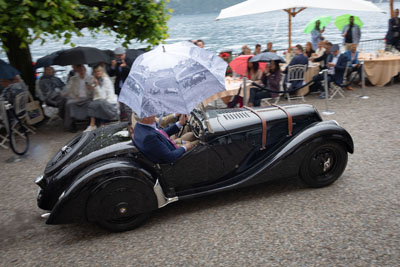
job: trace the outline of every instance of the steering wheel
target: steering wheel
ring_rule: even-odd
[[[189,121],[189,126],[195,137],[198,139],[200,138],[200,133],[202,129],[202,126],[200,121],[199,121],[195,118],[196,116],[192,114]]]

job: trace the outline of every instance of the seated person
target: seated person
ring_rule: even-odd
[[[309,58],[313,57],[312,56],[315,52],[312,46],[312,43],[311,42],[307,42],[305,46],[305,50],[304,55]]]
[[[119,108],[118,103],[117,96],[114,91],[114,87],[112,82],[108,76],[100,65],[94,68],[94,84],[89,86],[92,91],[93,89],[93,101],[90,102],[88,108],[88,114],[90,117],[90,124],[85,131],[91,131],[97,128],[96,125],[96,121],[102,125],[106,122],[115,120],[114,121],[119,119]]]
[[[178,122],[164,129],[159,128],[156,123],[156,116],[147,117],[142,119],[136,118],[137,122],[133,130],[133,142],[137,147],[147,158],[155,163],[171,163],[175,161],[187,151],[192,149],[192,142],[184,142],[182,146],[178,146],[169,136],[178,133],[180,128],[186,124],[187,119],[187,115],[181,115]]]
[[[326,50],[324,46],[325,46],[325,43],[322,41],[320,41],[317,46],[317,49],[316,49],[314,54],[312,55],[312,59],[314,59],[318,57],[320,57],[324,54],[325,50]]]
[[[322,70],[327,68],[327,61],[328,57],[331,53],[332,42],[325,42],[324,45],[325,50],[323,54],[320,56],[316,58],[313,58],[312,62],[319,62],[320,64],[320,69]]]
[[[247,69],[244,75],[246,77],[254,82],[258,82],[261,80],[262,72],[260,68],[259,67],[259,63],[257,62],[250,62],[250,59],[253,57],[249,57],[247,63]]]
[[[255,49],[253,54],[256,55],[261,53],[261,45],[260,44],[256,44]]]
[[[20,77],[18,75],[11,79],[0,79],[0,85],[2,88],[0,96],[2,97],[12,105],[16,104],[14,103],[16,96],[20,93],[29,91],[26,85]]]
[[[265,87],[275,91],[280,91],[280,82],[282,77],[279,65],[279,61],[271,61],[270,64],[267,64],[261,78],[261,82],[263,85]],[[250,88],[250,93],[248,105],[250,107],[256,106],[260,106],[261,99],[266,98],[277,97],[280,95],[255,87]]]
[[[328,83],[333,82],[337,85],[341,85],[343,83],[344,75],[347,63],[347,59],[345,55],[340,53],[340,49],[338,45],[334,44],[330,50],[331,50],[331,54],[327,56],[328,77]],[[320,81],[324,80],[324,78],[323,74],[319,74],[312,78],[313,79],[315,83],[319,83]],[[325,93],[324,89],[320,84],[319,86],[321,93],[320,98],[325,98]]]
[[[61,95],[61,91],[63,90],[65,85],[60,79],[53,74],[55,73],[54,68],[48,66],[44,68],[44,74],[39,80],[38,86],[40,90],[41,98],[48,106],[55,107],[59,109],[59,116],[64,118],[64,110],[66,98]]]
[[[294,49],[295,56],[289,63],[284,71],[285,74],[288,74],[288,70],[290,66],[297,65],[304,65],[308,66],[308,58],[304,55],[304,51],[302,46],[298,44],[297,44]],[[289,94],[294,95],[296,94],[296,89],[302,88],[300,87],[303,86],[304,80],[294,81],[290,83],[289,90],[293,90],[294,91]],[[288,84],[288,75],[285,75],[285,80],[284,84],[285,86],[287,82]]]
[[[358,59],[357,43],[353,43],[350,48],[351,49],[347,51],[343,54],[347,57],[346,58],[350,65],[350,68],[347,74],[347,79],[348,81],[350,77],[352,72],[357,72],[361,78],[361,72],[362,70],[361,65]],[[349,85],[348,84],[347,89],[352,90],[354,89]]]
[[[88,108],[89,104],[92,99],[93,95],[93,90],[90,89],[93,82],[93,77],[87,74],[86,69],[83,65],[77,65],[76,69],[77,73],[72,77],[70,79],[66,86],[66,90],[63,95],[68,99],[65,106],[64,123],[64,128],[68,130],[74,130],[74,120],[85,120],[89,118],[88,113]]]

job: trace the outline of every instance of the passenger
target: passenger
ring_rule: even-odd
[[[152,116],[140,119],[141,118],[136,118],[138,122],[136,124],[133,131],[133,141],[135,145],[148,159],[155,163],[171,163],[175,161],[187,151],[189,151],[193,147],[191,142],[183,142],[183,146],[179,146],[168,136],[178,133],[180,128],[186,124],[187,119],[187,115],[180,115],[179,121],[164,129],[159,128],[156,123],[156,116]]]
[[[238,55],[249,55],[251,54],[251,50],[249,49],[247,45],[243,45],[245,46],[242,46],[242,52]]]
[[[101,124],[110,121],[114,121],[119,119],[119,110],[117,97],[114,91],[114,88],[112,82],[101,66],[94,67],[94,84],[89,86],[92,91],[93,89],[94,98],[93,96],[93,101],[89,103],[88,110],[88,114],[90,117],[90,124],[85,131],[91,131],[96,129],[96,121]]]
[[[261,81],[262,85],[267,88],[274,91],[280,91],[280,83],[282,76],[279,65],[279,61],[271,61],[270,64],[267,64],[262,76]],[[248,105],[250,107],[256,106],[260,106],[261,99],[266,98],[271,98],[278,97],[279,94],[274,93],[255,87],[250,88],[250,93]]]

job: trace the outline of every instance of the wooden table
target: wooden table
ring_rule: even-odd
[[[378,57],[375,53],[371,54],[365,54],[367,53],[361,54],[360,52],[359,60],[364,60],[364,70],[367,77],[371,83],[375,86],[382,87],[391,81],[393,77],[397,75],[400,71],[400,55],[396,55],[391,53],[380,53]]]

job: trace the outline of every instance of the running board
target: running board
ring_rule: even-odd
[[[155,194],[157,198],[158,204],[158,208],[161,208],[173,202],[175,202],[179,200],[177,196],[176,196],[172,198],[167,198],[164,193],[158,179],[157,179],[155,184],[153,188]]]

